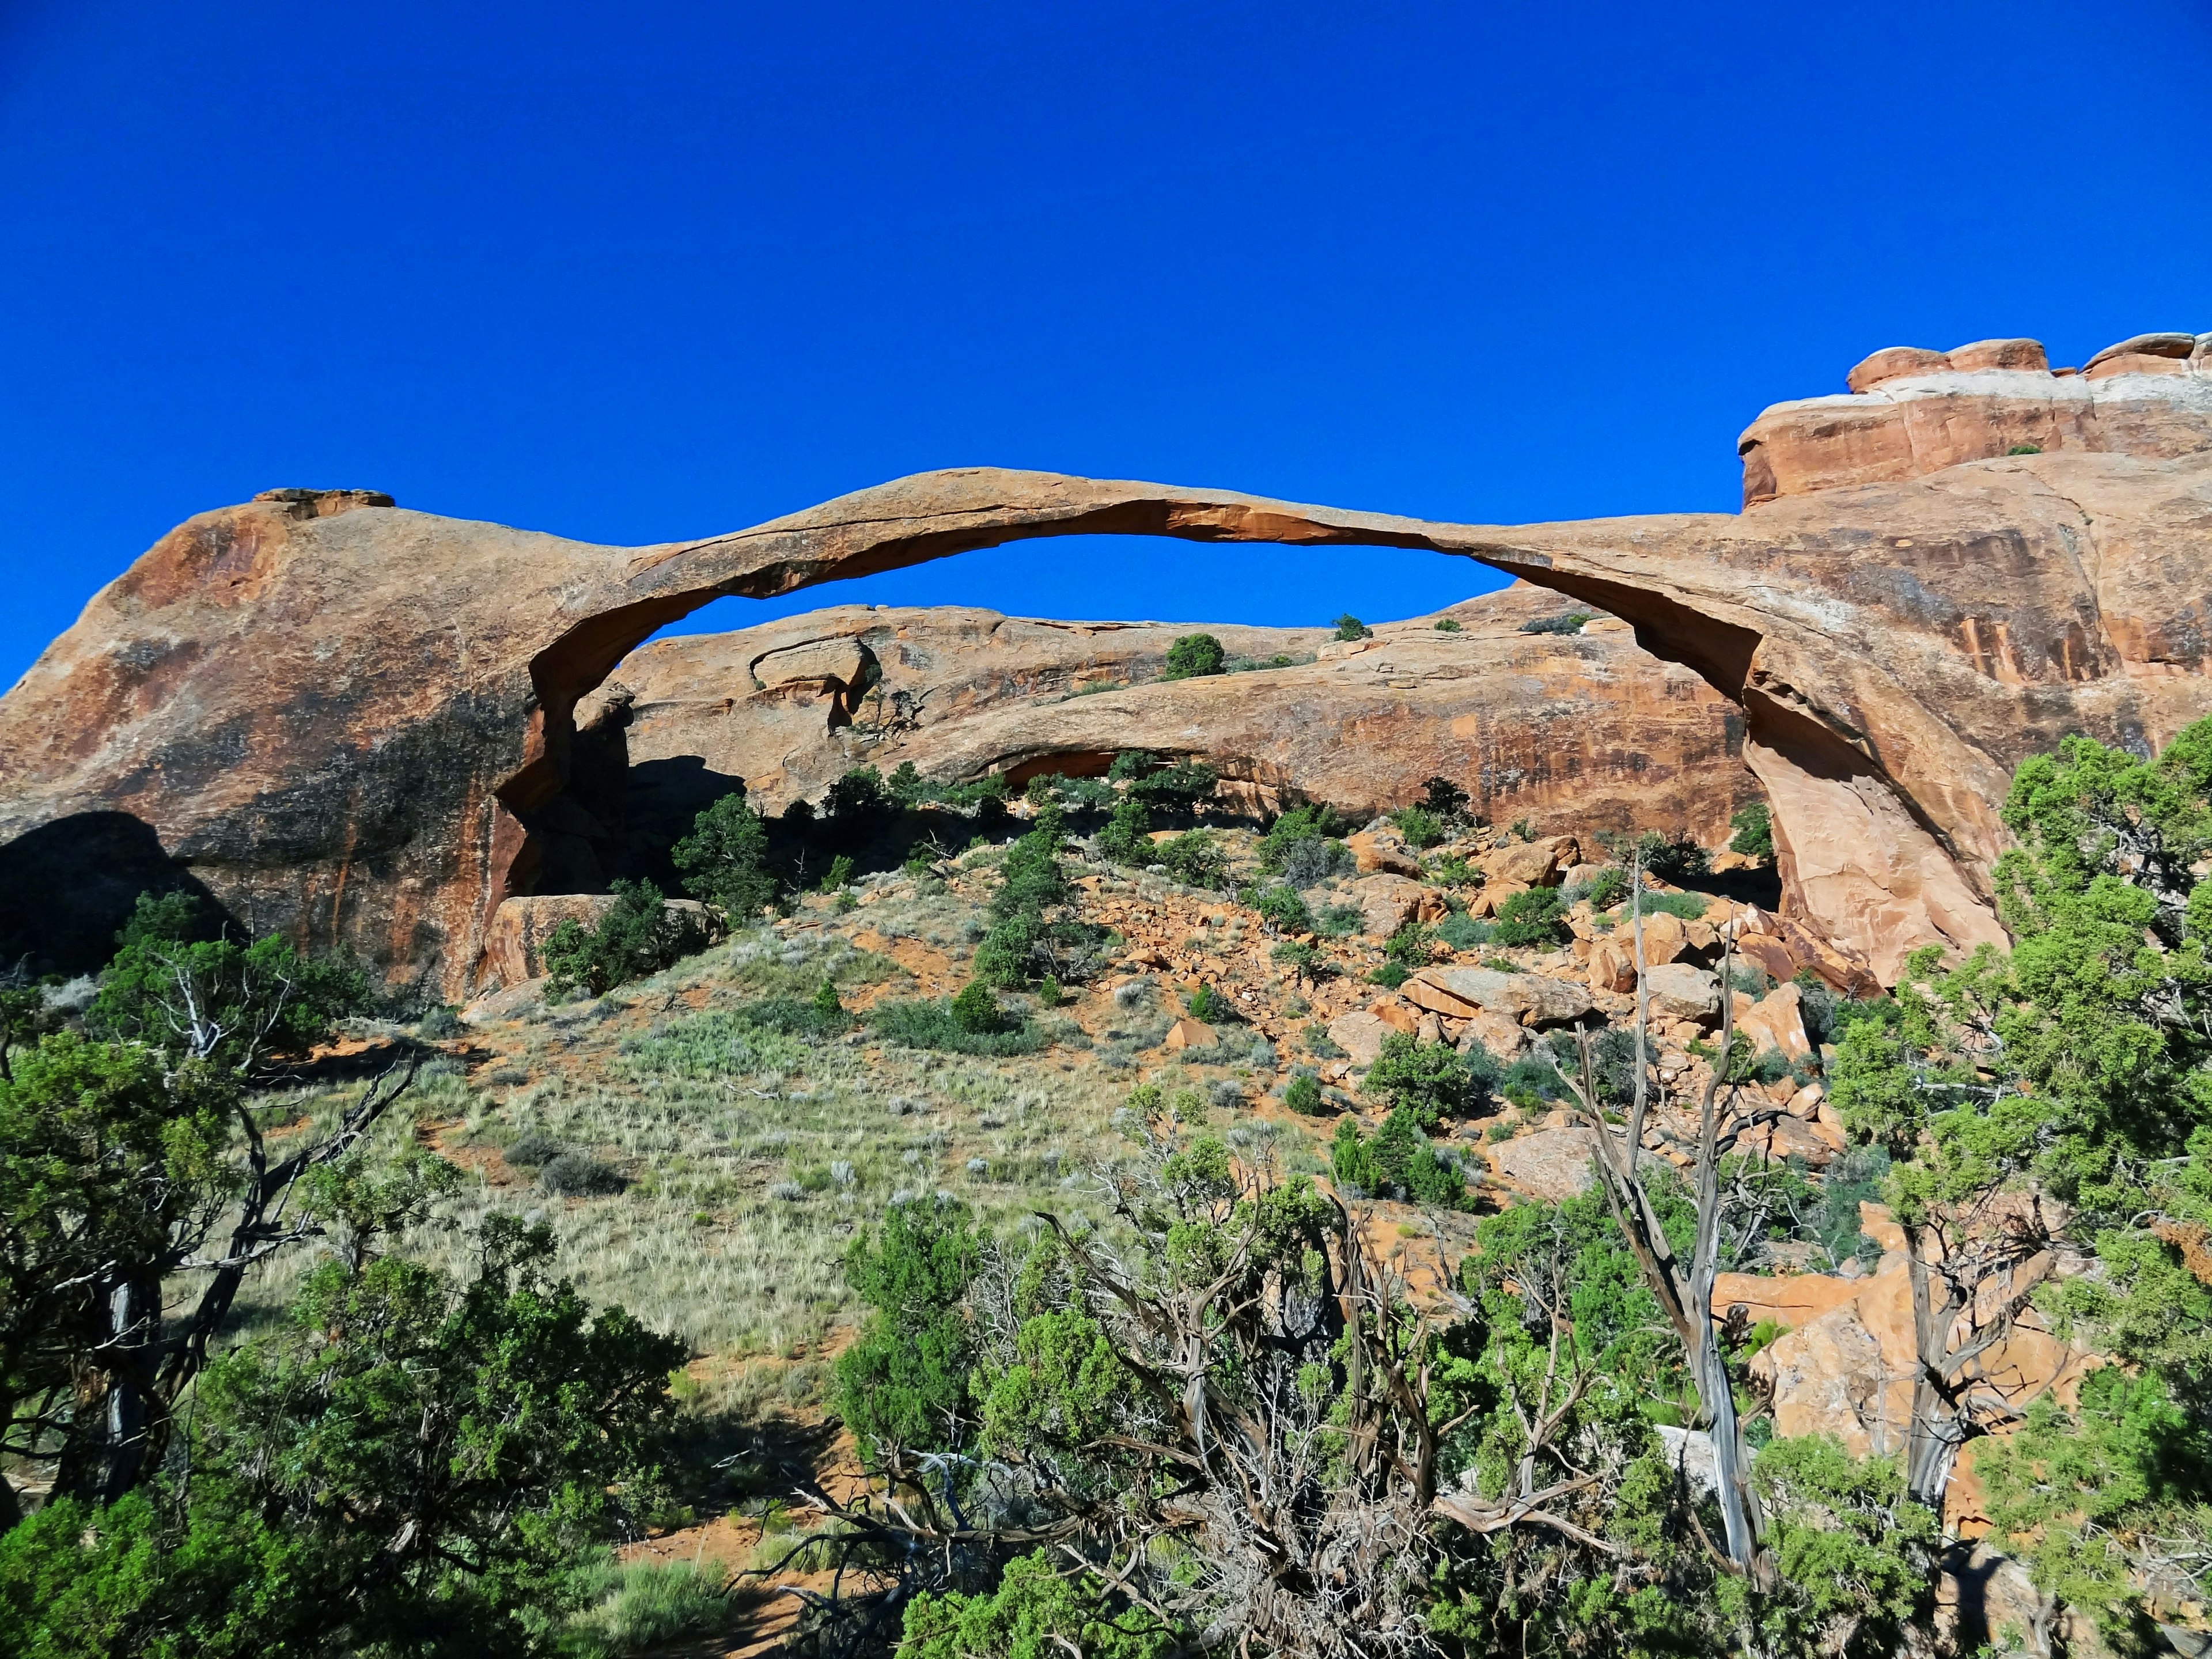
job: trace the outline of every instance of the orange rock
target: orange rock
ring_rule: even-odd
[[[1370,1006],[1369,1012],[1402,1034],[1414,1035],[1419,1028],[1420,1016],[1403,1001],[1391,999],[1376,1001]]]
[[[1379,1054],[1383,1041],[1397,1029],[1370,1012],[1352,1012],[1339,1016],[1330,1021],[1327,1030],[1331,1040],[1346,1050],[1352,1065],[1370,1066]]]
[[[1580,860],[1579,843],[1573,836],[1553,836],[1527,842],[1498,846],[1483,854],[1480,864],[1488,882],[1516,884],[1521,887],[1557,884],[1561,871]]]
[[[1383,872],[1417,878],[1423,873],[1419,858],[1395,835],[1374,831],[1363,831],[1346,837],[1346,845],[1353,854],[1358,872]]]
[[[1169,1051],[1180,1051],[1187,1048],[1212,1047],[1217,1040],[1216,1032],[1211,1025],[1184,1016],[1177,1019],[1170,1028],[1162,1046]]]
[[[1735,1027],[1752,1042],[1754,1053],[1773,1048],[1792,1060],[1809,1055],[1812,1047],[1802,1022],[1799,987],[1786,983],[1755,1002],[1738,994],[1735,999]]]

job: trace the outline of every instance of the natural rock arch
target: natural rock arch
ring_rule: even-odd
[[[389,973],[467,990],[492,908],[528,867],[534,821],[558,812],[575,762],[574,705],[638,641],[717,596],[768,596],[1012,541],[1092,533],[1422,549],[1472,558],[1613,611],[1655,655],[1690,666],[1744,709],[1747,759],[1774,802],[1790,901],[1888,975],[1911,945],[2001,939],[1987,902],[1989,866],[2004,842],[1997,812],[2011,769],[2071,731],[2146,749],[2212,706],[2205,550],[2212,533],[2212,343],[2160,335],[2068,380],[2017,341],[1911,356],[1853,394],[1770,409],[1745,436],[1756,501],[1744,511],[1517,526],[1455,526],[1194,489],[975,468],[916,475],[738,533],[645,549],[611,548],[400,510],[369,492],[280,491],[180,525],[102,592],[0,703],[0,948],[90,958],[112,932],[78,867],[106,844],[152,844],[254,929],[355,945]]]

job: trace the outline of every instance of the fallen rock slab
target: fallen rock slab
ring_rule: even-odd
[[[1588,989],[1583,985],[1537,974],[1510,973],[1483,968],[1427,969],[1399,988],[1402,997],[1441,1015],[1468,1018],[1479,1011],[1506,1016],[1532,1027],[1569,1024],[1589,1013],[1594,1006]]]
[[[1544,1201],[1557,1202],[1587,1191],[1594,1177],[1591,1164],[1597,1148],[1593,1133],[1584,1127],[1543,1129],[1503,1142],[1487,1144],[1483,1150],[1500,1183]]]

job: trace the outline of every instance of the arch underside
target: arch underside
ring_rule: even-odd
[[[1460,526],[1150,484],[968,468],[897,480],[742,532],[637,551],[621,580],[531,661],[539,712],[525,766],[498,785],[498,798],[524,831],[558,799],[575,769],[574,707],[628,653],[668,623],[723,596],[765,598],[1010,543],[1070,535],[1152,535],[1194,541],[1407,548],[1468,558],[1598,607],[1629,623],[1645,651],[1692,669],[1745,711],[1747,760],[1774,804],[1786,904],[1867,956],[1887,981],[1906,948],[1930,940],[1962,945],[2002,936],[1987,902],[1985,867],[1995,849],[1923,803],[1883,762],[1878,735],[1862,731],[1834,686],[1792,682],[1777,664],[1809,659],[1801,639],[1774,650],[1775,621],[1741,603],[1743,579],[1724,555],[1744,521],[1722,514],[1514,527]],[[529,890],[532,839],[520,832],[508,837],[506,876],[489,897]]]

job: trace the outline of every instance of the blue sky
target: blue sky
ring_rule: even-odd
[[[986,462],[1211,486],[1484,522],[1735,505],[1735,435],[1765,403],[1828,390],[1874,348],[2029,333],[2063,363],[2145,329],[2212,329],[2212,225],[2201,186],[2212,130],[2212,11],[2179,0],[1822,6],[1138,3],[1103,6],[623,4],[0,0],[0,521],[7,525],[0,684],[12,681],[95,590],[178,520],[276,484],[368,485],[423,509],[629,544],[725,531],[920,468]],[[839,599],[988,604],[1018,613],[1290,622],[1414,615],[1485,586],[1485,572],[1432,556],[1094,541],[1023,544],[775,602],[779,613]],[[770,607],[725,600],[692,624],[734,627]]]

